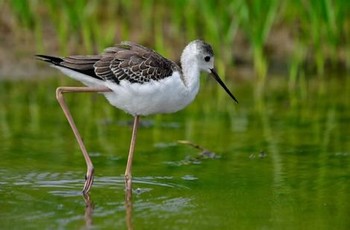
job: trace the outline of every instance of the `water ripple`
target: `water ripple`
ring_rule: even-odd
[[[84,183],[84,179],[81,179],[81,173],[75,172],[54,173],[46,172],[31,172],[25,175],[18,174],[14,175],[9,172],[0,171],[0,176],[4,174],[13,176],[3,177],[6,180],[1,181],[2,189],[7,186],[7,189],[14,190],[11,187],[35,188],[41,188],[49,190],[48,193],[66,197],[81,195],[81,190]],[[133,177],[133,183],[136,194],[140,194],[148,192],[152,190],[156,187],[164,187],[178,189],[188,189],[188,187],[176,183],[174,177],[170,176],[148,176],[146,177]],[[105,177],[96,176],[94,180],[93,188],[113,189],[124,189],[124,176],[103,176]],[[189,178],[185,177],[180,179],[189,180],[194,180],[194,178]]]

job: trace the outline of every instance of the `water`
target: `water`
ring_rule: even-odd
[[[219,92],[213,82],[204,82],[200,94],[192,105],[179,113],[143,118],[138,138],[134,162],[134,195],[131,208],[125,204],[123,175],[125,167],[131,132],[131,117],[109,106],[102,96],[94,95],[66,95],[67,101],[93,160],[96,172],[95,181],[88,201],[80,194],[84,181],[85,165],[77,144],[54,96],[55,86],[72,84],[71,81],[54,80],[0,82],[0,220],[2,229],[76,229],[84,228],[107,229],[115,228],[156,229],[349,229],[350,195],[350,85],[349,78],[311,79],[293,90],[289,90],[284,79],[273,79],[268,83],[264,94],[256,96],[256,87],[252,82],[239,83],[232,88],[241,104],[235,105],[224,92]],[[205,148],[210,154],[204,156],[202,151],[177,140],[186,140]]]

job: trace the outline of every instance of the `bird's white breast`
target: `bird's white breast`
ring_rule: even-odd
[[[146,82],[142,84],[136,83],[131,83],[128,81],[121,81],[119,85],[112,82],[106,81],[105,86],[113,90],[113,92],[104,93],[109,102],[114,106],[123,110],[133,115],[147,115],[159,113],[171,113],[182,109],[192,102],[198,92],[199,86],[199,80],[189,85],[185,85],[180,76],[180,72],[174,72],[172,76],[159,80],[151,80],[150,82]]]

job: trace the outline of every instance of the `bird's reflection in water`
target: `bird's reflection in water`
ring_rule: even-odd
[[[94,207],[94,205],[90,198],[89,194],[83,194],[83,196],[85,203],[85,216],[84,214],[86,228],[88,229],[92,228],[93,224],[92,218]]]
[[[188,190],[189,188],[180,184],[174,182],[174,178],[170,176],[159,176],[155,177],[150,177],[134,178],[132,186],[138,185],[141,187],[136,187],[132,190],[128,190],[124,187],[124,206],[122,202],[117,202],[114,207],[116,212],[121,213],[118,211],[125,211],[125,226],[129,229],[133,229],[133,223],[134,199],[140,197],[143,193],[147,193],[152,191],[153,187],[163,187],[169,189],[175,188],[180,189],[184,189]],[[102,216],[98,213],[94,213],[94,209],[96,205],[93,202],[89,194],[83,195],[85,203],[85,224],[87,229],[96,228],[93,222],[93,215],[98,216]],[[184,204],[187,206],[188,200],[181,195],[181,196],[177,198],[164,196],[166,197],[157,197],[154,199],[159,200],[165,200],[160,204],[155,204],[155,207],[152,204],[152,208],[157,207],[161,210],[164,210],[164,205],[171,205],[166,209],[169,210],[174,207],[182,208]],[[122,183],[124,178],[108,177],[102,177],[99,182],[102,182],[103,186],[108,185]],[[122,217],[118,216],[117,218],[118,224],[123,217]],[[123,189],[118,190],[118,195]],[[147,203],[143,205],[151,205]],[[112,188],[115,193],[114,189],[116,188]],[[156,205],[160,205],[159,207]]]
[[[128,230],[129,230],[133,229],[132,220],[132,212],[133,208],[132,197],[132,190],[127,190],[125,196],[125,201],[126,217],[126,225]]]
[[[89,194],[83,194],[83,196],[85,203],[85,212],[84,216],[85,220],[85,225],[86,229],[91,229],[93,226],[93,218],[94,204],[91,199]],[[132,211],[133,207],[132,200],[132,191],[126,191],[125,196],[125,210],[126,214],[125,217],[127,229],[129,230],[133,229],[132,220]]]

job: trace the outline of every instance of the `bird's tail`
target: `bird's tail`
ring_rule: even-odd
[[[62,61],[63,63],[63,59],[59,57],[52,56],[46,55],[36,54],[38,55],[35,55],[38,60],[44,61],[55,65],[59,65]]]

